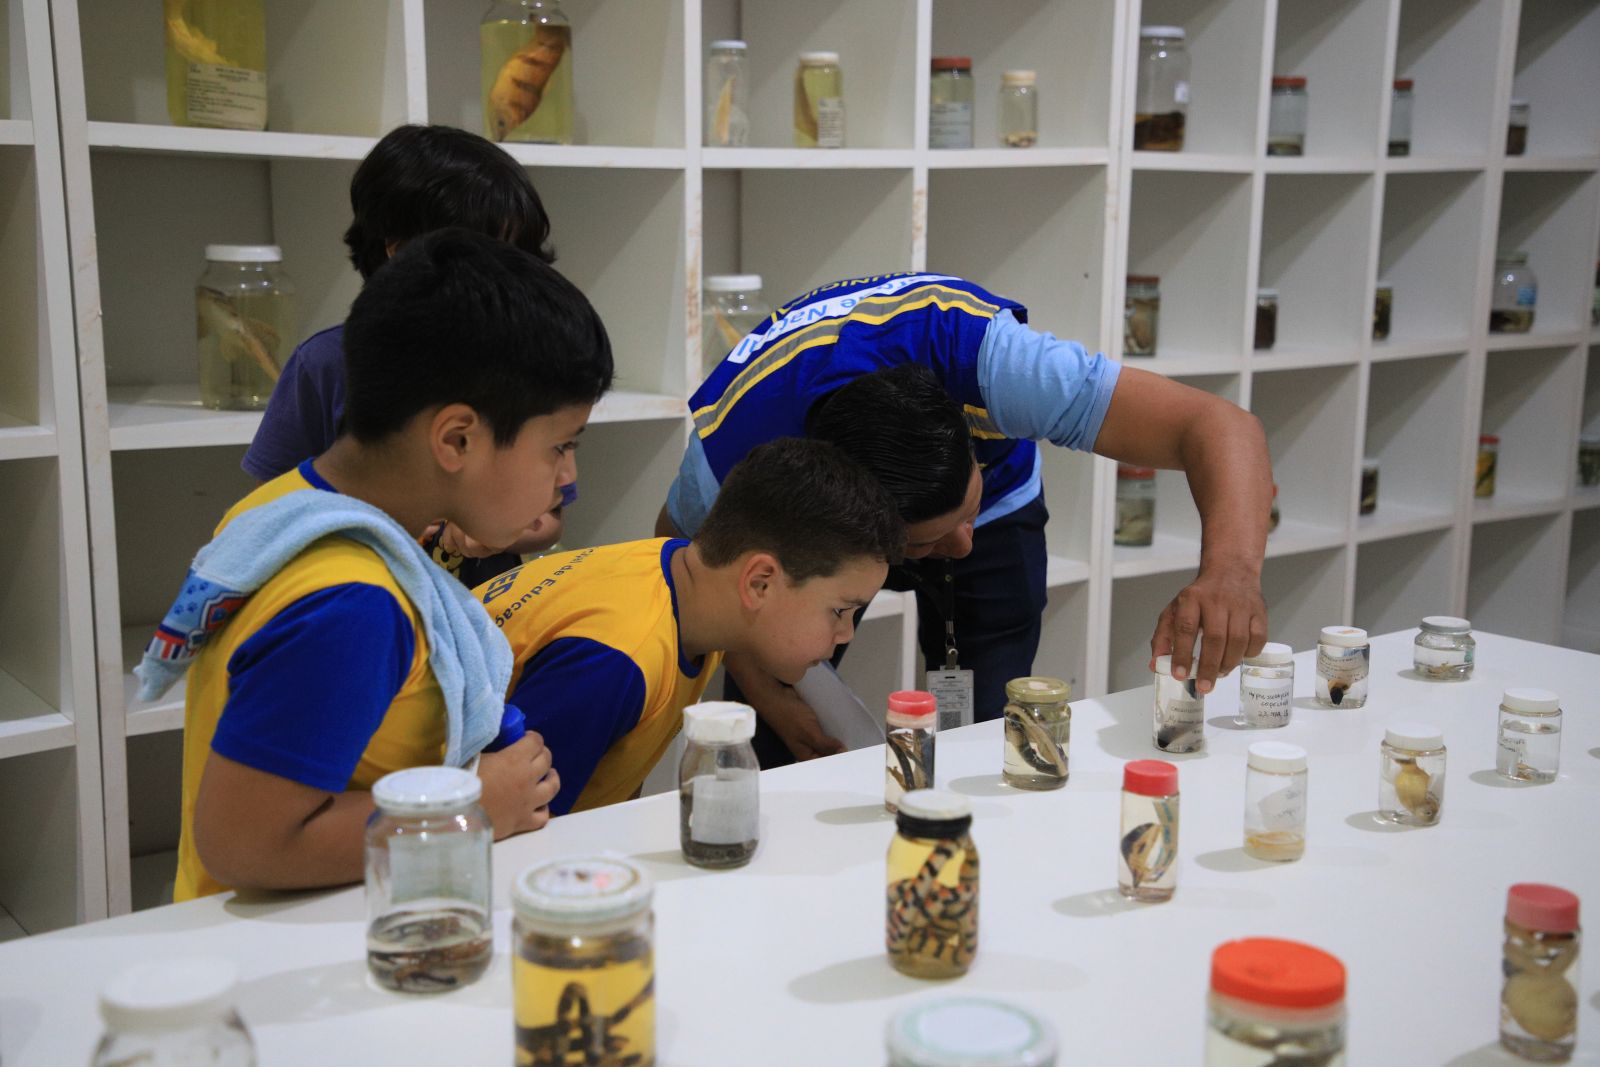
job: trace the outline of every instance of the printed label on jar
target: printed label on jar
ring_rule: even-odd
[[[267,82],[264,72],[234,67],[190,62],[188,66],[186,84],[186,110],[189,123],[195,125],[236,129],[261,130],[265,128],[267,113]]]
[[[692,806],[689,819],[690,835],[694,841],[714,845],[740,844],[756,840],[759,814],[758,781],[756,771],[724,769],[717,775],[699,775],[692,780]]]
[[[1455,649],[1438,649],[1415,645],[1414,650],[1414,663],[1419,666],[1441,668],[1463,666],[1473,662],[1473,651],[1465,648]]]
[[[973,148],[973,110],[971,104],[962,101],[931,104],[929,145],[932,149]]]
[[[1287,678],[1280,681],[1269,681],[1262,683],[1246,684],[1241,691],[1241,710],[1244,721],[1252,726],[1281,726],[1290,722],[1293,681]]]
[[[1301,786],[1291,785],[1270,794],[1261,800],[1259,806],[1264,828],[1270,830],[1297,830],[1304,824],[1306,816],[1306,790]]]
[[[1516,307],[1534,307],[1536,304],[1537,286],[1518,286],[1516,293]]]
[[[824,148],[843,148],[845,140],[845,108],[844,99],[839,97],[826,97],[817,99],[817,146]]]

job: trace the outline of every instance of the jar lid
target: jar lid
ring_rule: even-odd
[[[1453,635],[1470,633],[1471,627],[1469,620],[1457,617],[1441,616],[1430,616],[1422,618],[1421,629],[1431,633]]]
[[[1141,38],[1164,38],[1182,40],[1186,39],[1186,32],[1184,28],[1170,25],[1151,25],[1142,27],[1140,33]]]
[[[1317,1008],[1336,1004],[1345,997],[1346,970],[1339,959],[1324,951],[1303,943],[1269,938],[1249,938],[1225,943],[1215,950],[1212,957],[1211,988],[1217,993],[1254,1004],[1288,1008]]]
[[[1276,89],[1283,88],[1305,88],[1307,84],[1307,78],[1303,76],[1272,76],[1271,81],[1272,88]]]
[[[1561,710],[1558,694],[1548,690],[1536,688],[1510,688],[1503,691],[1502,703],[1509,711],[1550,712]]]
[[[837,51],[806,51],[799,54],[800,62],[805,65],[837,65],[841,59]]]
[[[1492,434],[1480,434],[1479,441],[1480,445],[1488,444],[1497,445],[1500,443],[1500,436]]]
[[[892,692],[888,698],[887,722],[891,725],[910,727],[922,727],[930,725],[935,718],[937,709],[937,699],[930,693],[912,690]]]
[[[893,1063],[914,1063],[922,1067],[1053,1067],[1057,1056],[1057,1036],[1050,1023],[1017,1006],[996,1000],[964,997],[933,1000],[902,1009],[891,1018],[886,1030],[886,1046]]]
[[[1580,447],[1600,447],[1600,434],[1581,434],[1579,439]]]
[[[1173,764],[1162,760],[1145,759],[1130,761],[1124,765],[1123,789],[1128,792],[1148,796],[1169,796],[1178,793],[1178,768]]]
[[[181,1029],[209,1022],[225,1016],[232,1009],[238,978],[237,968],[227,960],[216,958],[184,958],[136,964],[118,974],[105,986],[100,995],[100,1013],[109,1028],[121,1030],[151,1031]]]
[[[1579,928],[1580,900],[1575,894],[1555,886],[1533,883],[1519,883],[1511,886],[1508,892],[1506,919],[1514,923],[1535,930],[1554,933],[1572,932]]]
[[[1394,90],[1409,91],[1414,88],[1414,79],[1407,78],[1394,79],[1393,86]]]
[[[1524,250],[1510,250],[1508,251],[1499,251],[1496,255],[1496,263],[1502,263],[1525,264],[1528,259],[1528,253]]]
[[[1247,750],[1247,765],[1251,768],[1273,773],[1297,773],[1307,769],[1307,752],[1303,747],[1285,742],[1265,741],[1251,744]]]
[[[747,44],[744,40],[736,39],[720,39],[711,41],[709,47],[713,50],[730,50],[743,51],[747,49]]]
[[[1118,463],[1117,474],[1118,480],[1150,480],[1156,477],[1156,470],[1152,468]]]
[[[1292,663],[1294,653],[1291,646],[1284,643],[1269,642],[1264,644],[1260,652],[1254,656],[1245,657],[1243,661],[1246,666],[1280,666]]]
[[[1380,290],[1388,290],[1392,292],[1393,288],[1393,284],[1389,279],[1379,278],[1375,283],[1375,289]]]
[[[723,701],[711,701],[690,705],[684,709],[684,728],[689,740],[700,743],[721,744],[743,742],[753,738],[756,726],[754,709],[742,703]]]
[[[1394,747],[1416,750],[1430,750],[1444,747],[1444,738],[1441,730],[1428,724],[1417,722],[1397,722],[1389,725],[1385,732],[1385,742]]]
[[[1372,471],[1376,472],[1380,468],[1380,464],[1379,460],[1372,458],[1364,458],[1362,462],[1363,471]]]
[[[1528,108],[1530,105],[1530,101],[1523,98],[1512,98],[1509,102],[1511,108]]]
[[[281,262],[283,254],[279,245],[242,245],[208,244],[205,248],[205,256],[208,260],[222,262]]]
[[[898,813],[911,818],[934,822],[942,822],[970,818],[972,813],[970,801],[964,796],[947,790],[931,789],[919,789],[906,792],[897,803]]]
[[[1275,300],[1279,297],[1280,291],[1276,288],[1259,288],[1257,292],[1258,299],[1263,298]]]
[[[567,857],[543,862],[525,869],[514,881],[512,891],[514,911],[528,921],[581,927],[601,921],[629,918],[649,908],[653,893],[652,880],[642,868],[619,856],[592,855]]]
[[[1068,682],[1053,677],[1034,676],[1013,679],[1007,682],[1005,688],[1008,699],[1017,703],[1041,704],[1056,703],[1069,700],[1071,695],[1071,688]]]
[[[1360,647],[1368,644],[1368,634],[1364,629],[1349,627],[1330,626],[1321,629],[1319,637],[1319,643],[1340,647]]]
[[[440,815],[459,810],[478,801],[482,793],[482,781],[476,774],[460,768],[439,766],[411,768],[389,773],[378,780],[371,789],[373,800],[385,813],[411,815]]]
[[[1036,72],[1032,70],[1020,69],[1018,70],[1010,70],[1002,72],[1002,84],[1007,85],[1030,86],[1036,83]]]
[[[707,275],[704,280],[705,291],[716,292],[744,292],[761,290],[762,285],[762,276],[758,274],[729,274],[725,275]]]
[[[931,67],[933,71],[956,70],[970,70],[973,64],[970,56],[933,56],[931,62]]]
[[[1130,285],[1158,285],[1160,280],[1159,276],[1154,275],[1132,274],[1126,275],[1126,282]]]

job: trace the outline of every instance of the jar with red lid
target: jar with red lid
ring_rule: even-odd
[[[1223,943],[1212,954],[1205,1067],[1239,1067],[1269,1063],[1313,1063],[1339,1067],[1344,1065],[1346,972],[1339,958],[1304,943],[1269,938],[1249,938]]]
[[[1159,760],[1135,760],[1124,765],[1118,862],[1119,866],[1118,886],[1122,896],[1142,902],[1164,902],[1171,899],[1175,891],[1178,850],[1179,811],[1178,768],[1171,763]]]
[[[1550,885],[1523,883],[1510,886],[1504,925],[1505,934],[1499,1042],[1508,1050],[1525,1059],[1541,1062],[1566,1062],[1574,1052],[1579,996],[1579,898],[1569,891]]]
[[[1113,541],[1116,546],[1149,547],[1153,542],[1154,521],[1156,501],[1156,471],[1152,468],[1119,464],[1117,473],[1116,516]]]
[[[1479,438],[1474,489],[1474,497],[1478,499],[1488,499],[1493,497],[1495,493],[1500,439],[1498,435],[1488,434],[1481,434]]]
[[[970,56],[934,56],[931,62],[929,108],[929,148],[934,149],[971,149],[974,145],[974,117],[975,87]]]
[[[1301,76],[1273,76],[1271,83],[1267,145],[1267,155],[1272,156],[1303,156],[1307,129],[1309,104],[1306,78]]]

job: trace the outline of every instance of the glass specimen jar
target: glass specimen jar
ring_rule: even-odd
[[[521,1066],[590,1062],[596,1040],[602,1040],[610,1062],[649,1065],[655,1063],[654,938],[653,885],[646,871],[631,862],[616,856],[577,856],[544,861],[525,869],[512,885],[514,955],[512,970],[516,1065]]]
[[[1473,675],[1476,642],[1471,633],[1469,620],[1457,617],[1429,616],[1423,619],[1418,633],[1414,639],[1413,659],[1415,672],[1425,679],[1446,681],[1467,680]]]
[[[704,85],[705,112],[703,142],[707,147],[740,147],[748,144],[749,126],[749,82],[746,41],[733,39],[713,40],[709,46]]]
[[[701,868],[722,869],[747,865],[757,848],[759,833],[759,765],[751,744],[755,731],[755,713],[749,706],[731,702],[703,702],[684,709],[686,744],[679,768],[681,850],[687,863]]]
[[[1255,311],[1253,349],[1259,351],[1271,350],[1275,346],[1279,300],[1279,290],[1272,288],[1258,289]]]
[[[1159,276],[1150,275],[1128,275],[1126,279],[1124,335],[1124,356],[1152,356],[1156,355],[1160,310]]]
[[[1170,900],[1175,892],[1178,853],[1179,809],[1178,768],[1172,764],[1158,760],[1137,760],[1126,763],[1124,769],[1118,849],[1118,887],[1122,896],[1142,902],[1158,903]]]
[[[500,142],[572,144],[574,139],[573,42],[571,23],[558,0],[496,0],[480,22],[480,78],[486,138]]]
[[[1298,76],[1274,76],[1271,80],[1267,142],[1267,156],[1300,156],[1304,154],[1309,108],[1309,97],[1306,78]]]
[[[223,959],[191,958],[139,963],[117,974],[100,993],[99,1007],[106,1029],[94,1053],[92,1067],[250,1067],[258,1063],[252,1037],[235,1009],[238,974],[233,964]]]
[[[1522,1058],[1536,1062],[1566,1062],[1574,1054],[1579,1002],[1580,900],[1572,892],[1550,885],[1521,883],[1510,886],[1504,923],[1500,1033],[1500,1045]]]
[[[811,51],[800,53],[794,84],[794,142],[796,147],[843,148],[845,143],[845,105],[839,53],[835,51]]]
[[[1375,284],[1372,335],[1372,340],[1387,340],[1390,334],[1394,296],[1394,290],[1391,281],[1380,280]]]
[[[952,978],[967,973],[978,947],[979,883],[979,856],[970,834],[971,806],[964,796],[946,791],[927,789],[908,792],[899,801],[896,834],[888,848],[886,946],[889,959],[896,970],[915,978]]]
[[[367,959],[369,974],[379,986],[401,992],[431,993],[458,988],[475,982],[487,969],[493,953],[490,901],[492,827],[479,802],[482,790],[481,778],[459,767],[412,767],[383,776],[371,788],[376,808],[365,828],[365,881],[368,918]]]
[[[1412,137],[1412,118],[1414,99],[1414,79],[1394,79],[1387,153],[1390,157],[1409,156]]]
[[[1475,499],[1489,499],[1495,496],[1500,439],[1498,435],[1484,434],[1479,437],[1475,471],[1474,494]]]
[[[891,813],[897,812],[899,801],[907,792],[934,787],[937,720],[937,700],[931,693],[911,690],[889,694],[886,718],[886,740],[885,809]]]
[[[1493,333],[1525,333],[1530,331],[1534,323],[1538,294],[1538,278],[1528,266],[1528,253],[1519,250],[1497,254],[1493,287],[1489,330]]]
[[[1242,660],[1240,671],[1240,708],[1236,724],[1254,729],[1284,727],[1291,719],[1294,682],[1294,664],[1292,647],[1286,644],[1269,642],[1255,655]]]
[[[206,267],[195,288],[199,388],[202,405],[213,410],[264,410],[291,350],[296,327],[294,284],[281,269],[282,249],[272,245],[213,245],[206,246]]]
[[[1137,74],[1133,146],[1135,150],[1180,151],[1184,144],[1186,113],[1190,98],[1190,58],[1186,46],[1186,32],[1181,26],[1142,26]]]
[[[1363,460],[1361,478],[1359,505],[1359,514],[1367,515],[1375,513],[1378,502],[1378,494],[1380,466],[1376,459],[1368,458]]]
[[[266,129],[268,116],[267,41],[264,0],[168,0],[164,3],[166,96],[169,118],[174,125],[259,131]]]
[[[735,274],[731,275],[710,275],[705,278],[701,325],[702,341],[702,371],[707,376],[751,332],[758,328],[773,314],[762,293],[763,280],[760,274]]]
[[[930,149],[971,149],[974,145],[975,82],[972,73],[972,59],[964,56],[934,56],[931,61],[929,106],[930,110],[929,145]]]
[[[1308,771],[1306,750],[1298,745],[1268,741],[1251,744],[1247,751],[1246,796],[1244,819],[1244,851],[1253,858],[1275,862],[1299,860],[1305,850]]]
[[[1057,1062],[1058,1038],[1049,1022],[1013,1004],[985,998],[954,997],[923,1002],[898,1010],[888,1024],[886,1036],[888,1067],[1053,1067]]]
[[[1509,104],[1506,150],[1507,156],[1521,156],[1525,154],[1531,115],[1530,102],[1524,99],[1512,99]]]
[[[999,136],[1001,146],[1009,148],[1027,148],[1035,146],[1038,140],[1038,93],[1036,85],[1036,72],[1032,70],[1013,70],[1003,72],[999,94]]]
[[[1299,1064],[1343,1067],[1346,1019],[1344,999],[1347,974],[1339,959],[1310,945],[1278,939],[1250,938],[1222,944],[1213,952],[1209,998],[1205,1067],[1254,1067],[1271,1064]]]
[[[1370,652],[1367,632],[1357,627],[1323,627],[1320,632],[1317,653],[1317,669],[1315,698],[1321,706],[1360,709],[1367,699]]]
[[[1378,810],[1381,818],[1397,824],[1415,826],[1433,826],[1439,821],[1443,802],[1447,753],[1442,733],[1436,728],[1422,723],[1400,722],[1388,726],[1381,747],[1381,767]]]
[[[1164,655],[1156,658],[1154,696],[1154,743],[1161,751],[1179,754],[1201,751],[1204,746],[1204,719],[1205,695],[1199,693],[1194,676],[1181,681],[1171,676],[1171,655]],[[1198,663],[1199,647],[1197,643],[1192,663]]]
[[[1006,685],[1007,702],[1004,708],[1004,740],[1003,779],[1008,785],[1031,790],[1049,790],[1061,788],[1068,781],[1071,724],[1070,685],[1064,680],[1043,676],[1012,679]]]
[[[1558,775],[1563,714],[1558,695],[1551,691],[1534,688],[1505,689],[1499,706],[1496,769],[1501,776],[1512,780],[1528,782],[1553,782]]]
[[[1116,518],[1113,541],[1117,546],[1144,547],[1152,544],[1156,501],[1156,471],[1152,468],[1120,464],[1117,471]]]

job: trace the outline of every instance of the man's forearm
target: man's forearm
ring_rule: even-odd
[[[1228,571],[1259,578],[1265,549],[1272,494],[1272,472],[1265,434],[1258,418],[1232,405],[1219,401],[1212,412],[1185,430],[1180,445],[1184,469],[1202,524],[1201,571]]]

